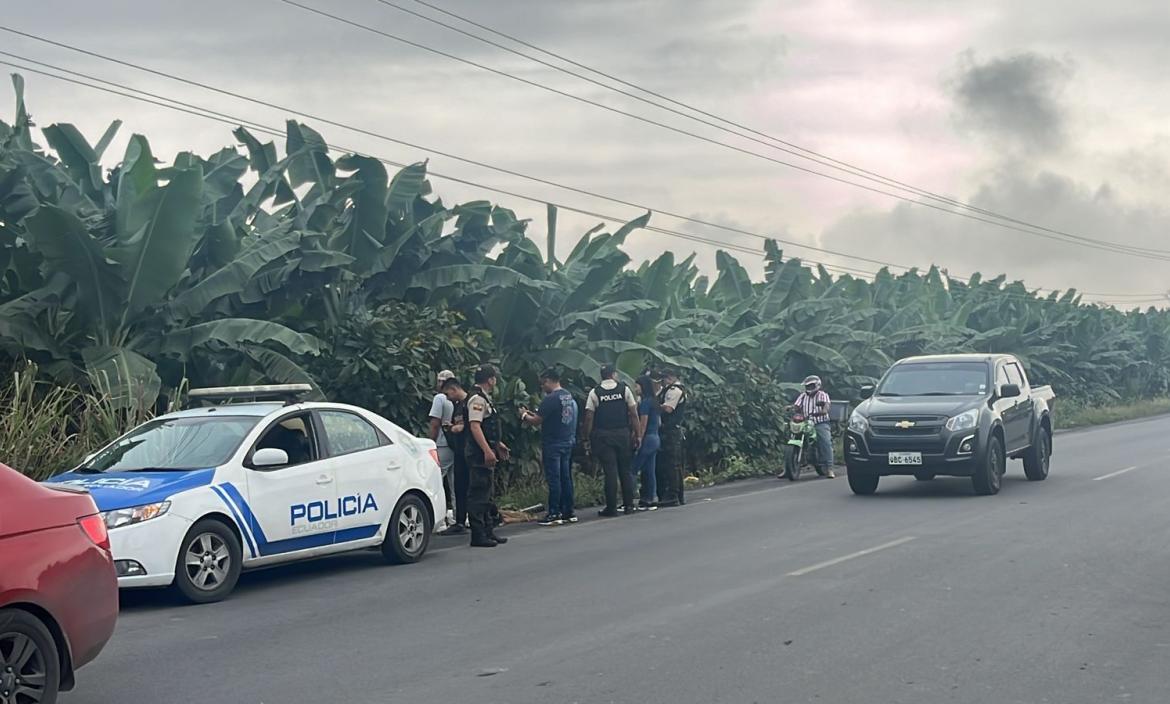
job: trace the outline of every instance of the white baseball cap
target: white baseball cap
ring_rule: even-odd
[[[449,379],[455,378],[455,374],[449,370],[441,370],[437,375],[437,381],[441,383]]]

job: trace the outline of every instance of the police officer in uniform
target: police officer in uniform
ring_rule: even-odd
[[[637,415],[637,402],[629,387],[615,378],[618,371],[611,365],[606,365],[600,369],[601,383],[589,393],[586,403],[585,436],[590,439],[587,448],[604,465],[606,508],[598,514],[603,517],[619,516],[617,501],[618,485],[621,489],[622,508],[627,515],[635,512],[633,497],[632,455],[640,443],[640,426]]]
[[[670,368],[662,370],[662,382],[663,386],[658,398],[661,414],[661,424],[660,428],[661,448],[657,457],[656,474],[660,506],[676,506],[685,504],[684,487],[684,426],[686,415],[687,392],[679,380],[677,372]]]
[[[506,538],[495,535],[494,507],[491,496],[494,482],[494,469],[499,461],[505,461],[509,458],[510,450],[501,440],[501,427],[498,413],[489,397],[498,383],[497,371],[491,365],[484,365],[475,372],[475,385],[466,400],[466,413],[469,436],[466,440],[465,450],[470,474],[468,493],[468,517],[470,525],[472,547],[493,547],[507,542]]]

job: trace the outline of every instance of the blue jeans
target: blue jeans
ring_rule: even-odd
[[[830,424],[827,422],[816,424],[815,428],[817,436],[818,456],[820,469],[831,469],[834,463],[833,449]]]
[[[632,470],[635,477],[640,475],[641,479],[640,494],[640,502],[647,504],[657,503],[656,458],[661,445],[661,440],[659,434],[651,433],[644,436],[641,444],[634,458]]]
[[[565,516],[572,515],[574,510],[573,483],[571,473],[571,460],[574,442],[565,442],[556,444],[545,444],[542,449],[542,458],[545,475],[549,488],[548,511],[549,515],[558,515]]]

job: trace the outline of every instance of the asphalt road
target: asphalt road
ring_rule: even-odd
[[[1050,480],[1029,484],[1013,461],[1001,495],[975,498],[967,480],[884,479],[876,497],[853,497],[843,479],[745,483],[694,494],[687,507],[556,528],[510,527],[511,543],[492,550],[472,550],[454,539],[438,539],[427,559],[411,567],[383,567],[374,554],[353,555],[247,575],[229,602],[199,607],[177,606],[158,594],[128,596],[114,640],[99,660],[79,673],[79,690],[63,698],[66,704],[132,702],[279,704],[425,702],[469,703],[743,702],[1051,704],[1156,703],[1170,702],[1170,564],[1166,559],[1170,520],[1170,418],[1058,436]]]

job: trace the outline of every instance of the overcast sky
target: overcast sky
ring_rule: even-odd
[[[1028,222],[1100,240],[1170,251],[1170,4],[1164,0],[947,0],[808,0],[797,2],[753,0],[428,0],[444,8],[754,129],[892,178]],[[684,136],[467,66],[274,0],[180,2],[176,0],[41,0],[6,7],[3,24],[406,141],[643,205],[871,259],[921,266],[937,263],[956,275],[1003,273],[1033,286],[1132,295],[1170,290],[1170,264],[1059,243],[912,205]],[[114,117],[126,122],[111,151],[115,160],[131,132],[145,133],[164,159],[185,148],[206,154],[235,142],[228,126],[27,73],[27,99],[37,123],[74,122],[94,141]],[[297,0],[308,5],[550,86],[785,161],[827,169],[614,94],[414,18],[374,0]],[[622,217],[636,217],[638,209],[583,196],[309,120],[330,142],[400,162],[431,158],[431,169],[546,200]],[[289,115],[0,32],[0,49],[278,126]],[[533,220],[531,232],[543,247],[544,206],[435,178],[436,191],[449,203],[488,197]],[[627,248],[635,258],[697,252],[703,267],[713,268],[715,246],[642,231]],[[652,224],[754,249],[762,241],[655,214]],[[561,213],[561,253],[596,219]],[[872,270],[869,263],[785,245],[785,251],[811,260]],[[763,270],[750,254],[735,253],[755,276]],[[14,103],[6,90],[0,106],[9,121]],[[415,10],[437,14],[410,0],[392,0]]]

